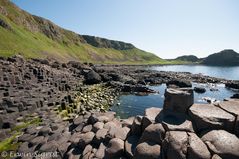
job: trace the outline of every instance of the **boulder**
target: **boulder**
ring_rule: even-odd
[[[152,142],[145,142],[138,144],[135,150],[135,153],[133,158],[136,159],[157,159],[161,158],[161,146]]]
[[[116,138],[114,138],[110,140],[109,143],[109,144],[106,150],[106,158],[108,159],[115,158],[119,158],[123,156],[124,152],[124,141],[120,139]]]
[[[153,107],[145,109],[145,113],[144,113],[145,115],[142,120],[142,130],[143,132],[145,128],[151,124],[155,122],[155,119],[158,114],[159,114],[162,109],[160,108]]]
[[[187,158],[190,159],[210,159],[211,157],[211,155],[207,147],[203,142],[196,134],[192,133],[188,133],[189,138],[188,141],[189,145],[187,151],[187,155],[188,153]]]
[[[103,159],[105,155],[106,146],[102,143],[101,143],[98,149],[95,154],[95,157],[101,159]]]
[[[169,88],[165,90],[165,97],[163,109],[166,110],[167,110],[180,113],[184,113],[186,114],[190,106],[193,104],[194,100],[193,90],[185,88],[177,89],[176,89]]]
[[[232,115],[223,110],[222,109],[210,104],[194,104],[194,105],[190,107],[189,112],[190,117],[192,118],[193,124],[195,124],[197,131],[200,131],[208,129],[210,130],[217,129],[222,129],[230,131],[233,131],[234,127],[235,117]]]
[[[108,129],[103,129],[105,128],[101,129],[96,132],[95,139],[95,143],[98,144],[99,144],[99,143],[104,141],[108,131]]]
[[[92,125],[86,125],[82,130],[83,133],[86,133],[91,131],[92,129]]]
[[[186,132],[180,131],[168,131],[166,134],[165,139],[162,145],[162,147],[164,150],[166,158],[173,159],[186,159],[187,152],[188,140],[188,136]]]
[[[98,130],[103,129],[104,125],[104,123],[102,122],[96,122],[93,126],[92,130],[94,131],[92,132],[97,132]]]
[[[239,157],[239,137],[238,139],[235,135],[228,132],[224,130],[214,130],[207,133],[202,136],[202,140],[206,143],[208,147],[213,153],[218,154],[221,158],[226,159],[238,159]]]
[[[207,90],[203,87],[194,87],[194,91],[197,93],[205,93],[206,91]]]
[[[83,81],[87,84],[96,84],[101,82],[101,76],[93,70],[89,71],[85,76],[85,81]]]
[[[127,126],[127,127],[131,128],[132,125],[134,121],[135,117],[130,117],[127,119],[122,119],[121,122],[123,127]]]
[[[130,130],[130,128],[126,127],[122,127],[124,128],[118,128],[116,132],[115,133],[115,137],[121,139],[122,140],[126,140],[127,136],[128,137]]]
[[[239,101],[222,101],[224,102],[220,102],[218,105],[219,107],[228,112],[232,114],[236,117],[236,120],[234,129],[234,133],[238,136],[239,136]]]
[[[141,137],[139,142],[142,143],[142,142],[146,142],[150,141],[151,142],[155,142],[157,144],[161,144],[165,136],[165,131],[162,125],[163,124],[157,123],[159,124],[152,124],[147,127],[144,131]]]
[[[83,149],[88,143],[89,145],[92,141],[95,135],[93,132],[88,132],[84,134],[79,135],[81,136],[80,137],[78,145],[82,147]]]

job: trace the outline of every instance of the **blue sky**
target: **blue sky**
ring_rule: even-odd
[[[132,43],[139,48],[154,53],[163,58],[174,58],[181,55],[195,54],[199,57],[204,57],[210,54],[226,49],[233,49],[239,53],[239,0],[11,0],[23,9],[31,13],[48,19],[60,26],[78,33],[98,36]]]

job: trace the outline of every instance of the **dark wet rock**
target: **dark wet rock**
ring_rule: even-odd
[[[235,159],[239,158],[239,139],[234,135],[224,130],[214,130],[207,133],[202,136],[202,140],[206,143],[208,147],[213,153],[218,154],[221,158],[226,159]]]
[[[141,135],[142,131],[142,125],[141,127],[142,118],[144,117],[140,116],[136,116],[133,122],[131,129],[131,134],[136,135]]]
[[[136,159],[157,159],[161,158],[161,146],[152,142],[145,142],[138,144],[136,148],[135,153],[133,158]]]
[[[239,81],[228,81],[225,85],[225,86],[230,88],[239,89]]]
[[[235,94],[230,98],[239,99],[239,94],[237,93]]]
[[[135,149],[137,145],[139,140],[139,136],[133,135],[131,136],[129,136],[125,142],[125,152],[127,157],[129,158],[133,158],[133,157],[135,150]]]
[[[195,124],[197,131],[200,131],[208,129],[210,130],[217,129],[225,129],[223,130],[233,131],[234,127],[235,117],[220,108],[213,106],[215,105],[205,104],[194,104],[194,105],[190,107],[189,112],[190,117],[192,118],[193,124]]]
[[[190,87],[192,87],[192,85],[190,81],[183,80],[179,79],[171,79],[173,80],[169,80],[166,84],[168,85],[166,86],[171,85],[175,85],[181,88]]]
[[[174,89],[168,88],[170,89],[166,89],[165,93],[165,97],[163,109],[166,110],[173,111],[179,113],[184,113],[186,114],[190,106],[193,104],[194,100],[193,90],[191,89],[183,88],[185,89]]]
[[[206,91],[207,90],[203,87],[194,87],[194,91],[198,93],[205,93]]]
[[[112,159],[110,158],[118,158],[123,156],[124,152],[124,141],[120,139],[116,138],[114,138],[110,140],[109,143],[109,144],[106,150],[106,158]]]
[[[101,78],[99,74],[92,70],[90,72],[85,75],[85,81],[83,81],[87,84],[96,84],[101,82]]]
[[[164,141],[162,145],[162,147],[164,150],[166,158],[170,158],[174,159],[175,158],[182,159],[186,159],[187,152],[188,140],[188,136],[186,132],[180,131],[170,131],[166,133],[166,136]]]

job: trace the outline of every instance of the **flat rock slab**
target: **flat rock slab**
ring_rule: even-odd
[[[151,142],[147,143],[148,142],[144,142],[142,143],[141,143],[137,145],[133,159],[157,159],[161,158],[161,146],[157,144]]]
[[[220,102],[218,105],[218,106],[228,112],[237,116],[239,116],[239,101],[222,101],[224,102]]]
[[[178,113],[169,111],[161,111],[159,115],[157,117],[157,122],[163,123],[162,124],[163,126],[166,131],[181,131],[194,132],[193,127],[193,126],[192,122],[187,118],[190,118],[186,115],[182,113]]]
[[[238,159],[239,157],[239,137],[238,139],[235,135],[228,132],[224,130],[215,130],[211,131],[202,136],[202,139],[207,145],[211,151],[217,154],[222,158],[225,159]]]
[[[156,116],[159,114],[162,109],[160,109],[162,108],[153,107],[145,109],[144,115],[149,118],[149,120],[155,121]]]
[[[210,104],[195,104],[191,106],[189,110],[189,114],[198,131],[206,130],[207,129],[211,130],[218,129],[222,129],[230,131],[233,131],[234,127],[234,123],[236,119],[233,115],[223,110],[222,109]]]

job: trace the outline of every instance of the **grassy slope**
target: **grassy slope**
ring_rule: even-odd
[[[70,41],[72,38],[73,33],[62,29],[63,34],[62,34],[68,43],[66,44],[49,38],[40,32],[33,32],[28,29],[24,26],[15,23],[16,19],[13,19],[17,16],[22,16],[24,21],[25,20],[32,22],[30,23],[35,25],[36,21],[32,19],[31,15],[13,6],[4,4],[10,14],[7,17],[1,14],[0,13],[0,18],[6,22],[12,29],[11,31],[4,28],[0,26],[0,56],[8,57],[16,54],[20,54],[28,58],[44,58],[49,57],[64,61],[73,60],[79,60],[85,62],[116,64],[160,64],[169,63],[165,60],[161,59],[155,55],[138,49],[137,48],[126,50],[119,50],[108,48],[98,48],[93,46],[86,43],[78,43],[76,44]]]

